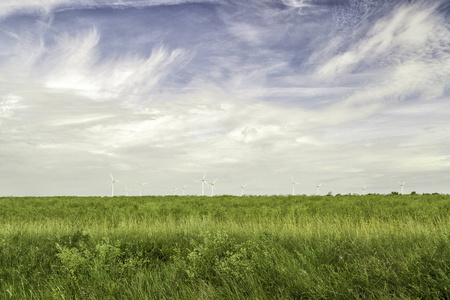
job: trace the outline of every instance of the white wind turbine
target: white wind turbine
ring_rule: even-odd
[[[206,182],[205,177],[206,179],[206,172],[207,174],[206,170],[203,177],[201,180],[197,180],[196,182],[201,182],[202,184],[202,196],[204,196],[204,185]]]
[[[244,188],[248,185],[246,184],[245,184],[241,186],[241,196],[245,195],[244,194]]]
[[[406,182],[406,181],[402,183],[400,183],[401,191],[401,195],[403,195],[403,189]]]
[[[113,181],[111,183],[112,191],[111,195],[113,198],[114,194],[114,186],[116,182],[121,182],[119,181],[114,179],[113,175],[110,173],[111,180]]]
[[[127,185],[125,185],[126,192],[126,196],[129,196],[129,192],[132,190],[128,189]]]
[[[317,190],[316,194],[319,195],[320,195],[320,187],[323,183],[316,185]]]
[[[140,191],[140,196],[142,196],[142,186],[148,183],[146,182],[142,183],[138,182]]]
[[[183,189],[183,197],[185,195],[185,191],[188,185],[187,183],[182,189]]]
[[[209,183],[207,181],[207,184],[211,185],[212,193],[211,191],[211,196],[214,196],[214,187],[216,180],[217,182],[217,177],[213,182]]]
[[[175,195],[179,188],[178,186],[177,188],[173,190],[173,195]]]
[[[300,184],[294,180],[292,176],[291,175],[292,185],[292,195],[295,195],[295,185],[298,184]]]
[[[363,195],[365,195],[366,189],[366,185],[365,185],[362,190],[363,191]]]

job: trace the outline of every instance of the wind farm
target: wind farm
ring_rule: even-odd
[[[195,195],[208,196],[204,188],[209,186],[211,190],[209,196],[228,195],[244,196],[244,191],[248,184],[240,185],[240,193],[227,193],[217,194],[215,191],[215,185],[218,179],[217,178],[213,181],[209,182],[206,178],[207,172],[204,172],[202,178],[199,180],[193,180],[189,182],[196,183],[200,182],[201,186],[198,190],[190,188],[192,192],[191,196]],[[142,192],[142,187],[150,182],[148,181],[142,182],[136,181],[139,192],[139,196],[155,196],[174,195],[187,196],[186,190],[189,184],[180,185],[172,189],[170,193],[157,194],[160,189],[148,190],[144,195]],[[293,196],[298,195],[323,196],[320,191],[320,189],[323,183],[317,184],[316,183],[314,193],[310,187],[302,187],[304,191],[299,192],[301,193],[296,193],[295,186],[301,184],[295,180],[293,176],[290,176],[291,184],[291,193],[281,192],[275,194],[278,195],[285,195],[289,194]],[[111,196],[137,196],[129,193],[133,190],[129,189],[125,182],[123,182],[116,180],[110,171],[110,178]],[[334,195],[367,195],[367,185],[364,185],[359,194],[357,188],[350,190],[334,193],[330,191],[326,193],[327,196]],[[397,193],[401,195],[405,195],[404,188],[406,181],[399,183],[400,189],[399,191],[391,190],[387,190],[384,192],[378,192],[371,191],[370,194],[393,194]],[[114,185],[117,183],[123,183],[125,188],[125,193],[121,195],[114,195]],[[246,193],[246,195],[265,195],[259,191],[255,186],[252,191],[255,193]],[[411,190],[410,193],[417,194],[416,190]],[[230,178],[231,183],[227,183],[230,185],[234,180]],[[187,177],[182,180],[188,179]],[[223,184],[227,184],[225,181]]]

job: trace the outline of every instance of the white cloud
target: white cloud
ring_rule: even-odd
[[[348,120],[370,116],[392,102],[399,101],[418,96],[422,99],[435,99],[443,95],[450,79],[450,51],[442,45],[450,43],[450,29],[446,27],[441,15],[436,13],[437,5],[427,5],[420,2],[414,5],[405,5],[399,6],[389,15],[383,18],[376,23],[363,39],[343,53],[336,55],[328,60],[317,69],[316,74],[317,78],[343,82],[359,74],[369,73],[369,81],[365,83],[365,88],[356,92],[338,103],[326,109],[323,120],[338,120],[345,121],[345,116],[349,116]]]
[[[17,111],[18,110],[25,107],[21,104],[21,97],[13,94],[7,94],[9,95],[2,96],[2,98],[0,101],[0,123],[1,125],[2,119],[11,119]]]
[[[94,28],[87,32],[80,33],[75,36],[62,35],[57,37],[57,45],[49,49],[45,59],[41,66],[48,75],[44,82],[48,88],[69,89],[95,99],[115,98],[128,99],[140,98],[146,95],[149,91],[157,86],[159,82],[172,72],[181,68],[191,59],[192,55],[181,49],[168,50],[163,46],[155,47],[148,58],[126,55],[112,59],[100,61],[97,51],[97,45],[101,35]]]
[[[401,65],[406,61],[418,59],[425,60],[429,59],[445,61],[448,57],[448,50],[443,47],[450,39],[448,33],[449,29],[446,27],[442,16],[436,13],[437,4],[424,4],[420,2],[414,5],[405,5],[399,6],[390,14],[377,22],[361,41],[351,46],[348,50],[341,54],[336,55],[321,65],[316,72],[318,77],[323,79],[336,80],[340,76],[349,74],[362,67],[374,69],[381,67],[387,67],[393,65]]]
[[[262,28],[259,28],[246,23],[233,23],[229,28],[231,33],[241,40],[245,42],[256,46],[261,45],[264,35]]]
[[[218,2],[218,0],[142,0],[138,1],[132,0],[115,0],[113,1],[109,0],[2,0],[0,3],[0,20],[10,15],[17,14],[36,14],[41,15],[49,14],[55,11],[78,9],[90,9],[106,7],[118,8],[120,9],[128,7],[135,8],[139,8],[163,5],[176,5],[190,3],[199,3]]]
[[[25,13],[40,14],[44,13],[47,14],[55,7],[62,4],[68,3],[71,0],[22,0],[18,1],[14,0],[5,0],[0,2],[0,20],[5,17],[17,13]]]
[[[318,6],[318,5],[317,1],[311,0],[282,0],[282,3],[287,6],[297,10],[299,15],[310,14],[316,13],[321,10]],[[304,11],[309,10],[306,12]]]

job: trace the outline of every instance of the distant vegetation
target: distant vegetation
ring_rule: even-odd
[[[450,195],[390,195],[284,196],[228,196],[206,197],[191,196],[139,197],[48,197],[0,198],[0,299],[316,299],[448,299],[450,295]]]

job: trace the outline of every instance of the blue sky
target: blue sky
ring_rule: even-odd
[[[143,194],[165,195],[188,183],[187,194],[201,194],[201,185],[197,181],[207,171],[207,181],[217,179],[215,194],[241,194],[240,186],[247,183],[246,192],[252,194],[291,194],[291,175],[298,182],[296,194],[313,194],[321,182],[321,193],[360,193],[365,185],[366,192],[387,193],[400,190],[400,183],[406,181],[405,191],[450,193],[450,6],[447,1],[319,0],[250,0],[244,1],[196,0],[21,0],[0,2],[0,195],[110,195],[110,172],[121,182],[116,184],[116,195],[125,194],[125,184],[134,196],[139,193],[138,181],[149,183],[143,187]]]

